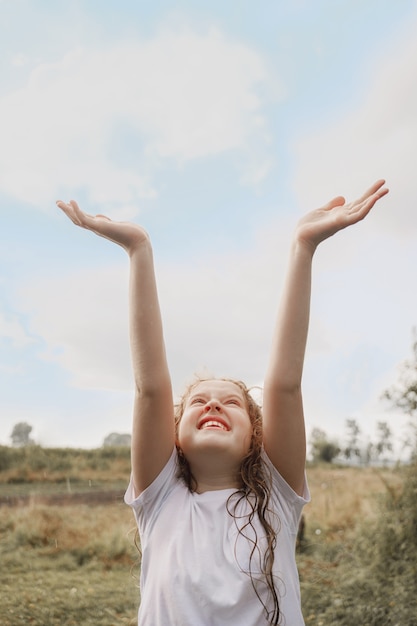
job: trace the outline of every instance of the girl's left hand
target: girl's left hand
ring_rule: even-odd
[[[333,235],[337,232],[364,219],[378,200],[387,194],[389,190],[384,185],[386,180],[378,180],[358,199],[346,204],[345,198],[341,196],[336,197],[323,207],[310,212],[299,221],[296,232],[296,239],[307,244],[311,247],[313,252],[319,243]]]

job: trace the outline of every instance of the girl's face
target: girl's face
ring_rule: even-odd
[[[202,452],[214,452],[225,451],[230,456],[230,460],[238,465],[249,450],[252,434],[252,426],[250,421],[246,399],[242,390],[237,385],[230,381],[218,380],[207,380],[199,383],[192,389],[185,403],[185,407],[178,428],[178,442],[186,458],[192,463],[194,454],[198,454]]]

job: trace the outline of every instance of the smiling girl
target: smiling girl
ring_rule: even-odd
[[[187,390],[178,406],[174,406],[170,375],[166,357],[150,240],[146,232],[135,224],[115,222],[102,215],[92,216],[82,212],[75,201],[56,203],[74,223],[122,246],[130,257],[130,331],[135,390],[131,457],[133,474],[124,500],[133,508],[140,534],[142,554],[140,587],[141,597],[138,622],[140,626],[253,626],[273,624],[302,626],[299,584],[295,558],[295,541],[302,508],[310,498],[305,476],[306,447],[301,382],[309,319],[312,259],[318,244],[340,230],[363,219],[378,200],[388,192],[380,179],[358,200],[348,203],[340,196],[300,219],[293,238],[288,271],[264,382],[262,412],[242,382],[222,379],[196,380]]]

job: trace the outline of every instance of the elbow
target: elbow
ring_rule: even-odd
[[[145,380],[135,381],[135,394],[136,398],[143,400],[151,400],[154,398],[159,397],[163,394],[170,392],[172,395],[171,382],[169,377],[164,378],[158,377],[152,377]]]
[[[284,395],[293,396],[301,395],[301,380],[292,380],[284,378],[277,378],[279,379],[270,380],[266,379],[264,383],[264,393],[280,394]]]

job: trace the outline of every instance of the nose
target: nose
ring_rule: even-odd
[[[214,411],[220,411],[221,409],[220,403],[215,399],[212,399],[208,401],[205,406],[205,411],[208,413],[213,410]]]

